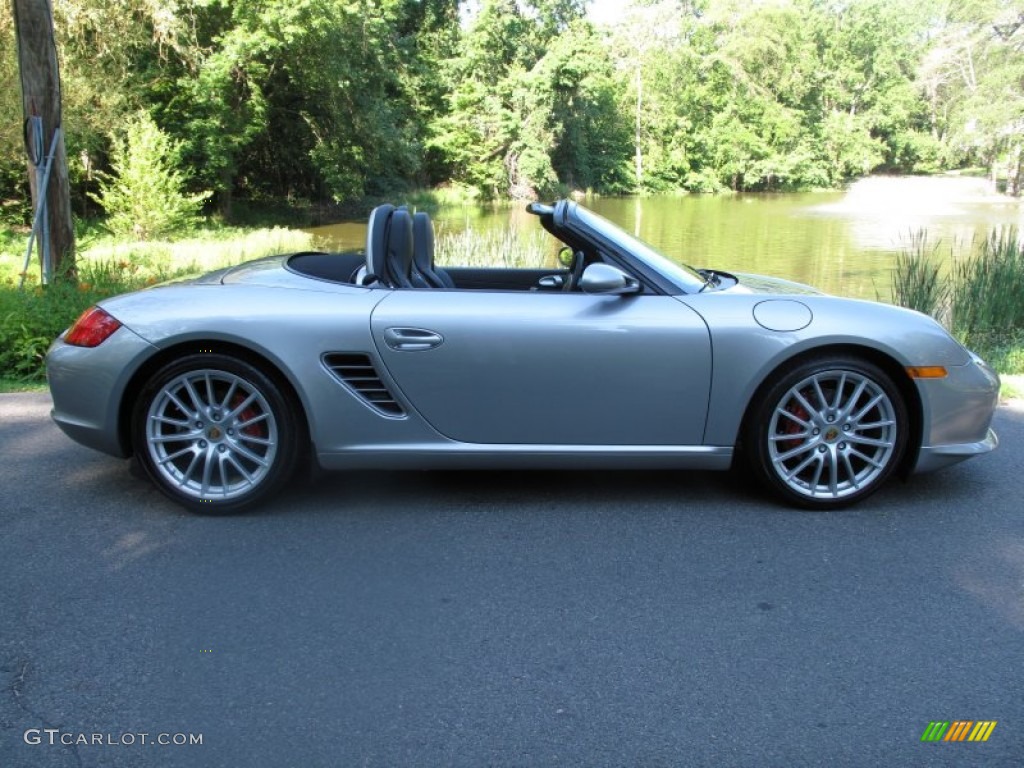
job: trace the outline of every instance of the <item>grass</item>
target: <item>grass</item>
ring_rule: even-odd
[[[48,390],[44,381],[26,381],[4,376],[0,376],[0,394],[9,393],[44,392]]]
[[[137,277],[140,284],[145,284],[148,278],[162,279],[203,272],[271,254],[312,248],[312,237],[304,232],[278,227],[254,229],[215,226],[190,232],[174,239],[154,241],[127,241],[110,236],[95,226],[87,226],[77,235],[78,247],[76,262],[82,276],[97,271],[110,273],[112,265],[119,265],[121,271]],[[26,237],[16,237],[7,229],[0,236],[0,285],[17,284],[24,262]],[[34,255],[26,280],[28,284],[39,283],[38,261]]]
[[[476,187],[453,182],[444,186],[428,189],[418,189],[399,195],[404,203],[419,209],[434,210],[440,207],[462,207],[478,205],[484,197],[480,190]]]

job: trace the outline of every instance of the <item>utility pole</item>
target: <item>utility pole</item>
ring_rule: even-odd
[[[75,280],[74,234],[71,215],[70,190],[65,144],[62,131],[60,82],[53,23],[51,0],[12,0],[22,91],[23,110],[25,119],[26,150],[29,154],[29,174],[34,210],[38,210],[44,174],[37,172],[37,160],[51,163],[45,184],[45,215],[40,223],[40,261],[43,262],[44,242],[48,244],[53,277]]]

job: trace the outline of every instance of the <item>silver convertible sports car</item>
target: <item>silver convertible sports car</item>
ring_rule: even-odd
[[[133,456],[164,494],[200,513],[239,511],[279,490],[302,464],[332,469],[401,468],[657,468],[746,470],[788,503],[815,509],[837,508],[868,497],[892,475],[933,470],[993,450],[998,442],[990,427],[1000,383],[995,373],[927,316],[891,306],[835,297],[789,281],[680,266],[581,205],[564,201],[527,208],[553,238],[550,269],[440,268],[434,264],[434,229],[427,215],[384,204],[370,215],[365,253],[303,253],[262,259],[201,277],[112,298],[85,312],[51,347],[46,361],[56,423],[75,441],[118,457]]]

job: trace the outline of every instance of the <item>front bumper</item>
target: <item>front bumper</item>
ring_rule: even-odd
[[[998,445],[997,435],[990,427],[998,402],[1000,383],[998,375],[983,360],[972,353],[970,362],[965,365],[950,368],[946,379],[918,380],[924,411],[922,443],[913,471],[917,473],[932,471],[994,450]]]
[[[922,447],[919,453],[914,472],[919,473],[931,472],[961,461],[993,451],[998,445],[998,438],[995,432],[990,428],[984,440],[975,442],[927,447]]]

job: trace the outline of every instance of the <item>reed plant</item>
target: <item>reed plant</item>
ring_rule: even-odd
[[[944,312],[949,295],[949,286],[942,278],[942,261],[938,253],[941,241],[931,242],[926,230],[922,228],[910,233],[908,241],[897,254],[891,280],[892,297],[897,304],[938,318]]]
[[[931,244],[926,233],[921,231],[912,234],[908,244],[897,254],[892,279],[892,296],[895,303],[930,314],[940,320],[960,342],[977,352],[1002,373],[1024,374],[1024,251],[1018,230],[1011,228],[995,228],[977,245],[967,249],[967,256],[960,255],[961,249],[950,248],[948,263],[939,255],[939,244]]]
[[[446,266],[524,268],[540,268],[552,266],[556,255],[556,243],[547,233],[537,229],[524,233],[514,228],[479,232],[471,228],[456,233],[440,232],[436,241],[435,258],[439,265]]]
[[[1016,227],[993,229],[976,252],[968,258],[954,262],[950,284],[950,297],[952,309],[952,331],[965,343],[975,343],[980,339],[998,338],[1024,329],[1024,254]]]

